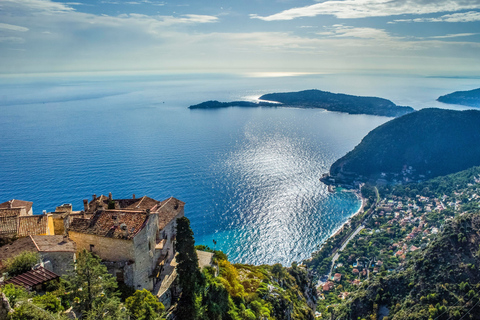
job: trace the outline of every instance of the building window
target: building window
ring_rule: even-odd
[[[94,248],[94,245],[92,244],[90,244],[90,252],[93,252]]]

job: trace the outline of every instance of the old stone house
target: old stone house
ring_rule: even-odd
[[[172,197],[161,202],[148,197],[136,198],[134,194],[131,199],[113,199],[111,194],[107,197],[102,195],[98,197],[94,195],[92,201],[84,200],[84,213],[87,217],[73,217],[68,221],[68,237],[75,242],[78,250],[87,250],[95,253],[103,260],[110,272],[116,276],[118,281],[138,289],[144,288],[152,291],[157,283],[162,282],[162,272],[165,266],[173,260],[175,255],[175,243],[176,219],[184,216],[184,207],[185,203]]]
[[[45,235],[50,234],[47,221],[47,215],[33,215],[32,207],[33,203],[32,202],[13,199],[11,200],[0,204],[0,239],[9,239],[23,237],[30,235]]]
[[[59,275],[63,275],[72,269],[76,251],[75,243],[65,237],[57,235],[30,235],[30,236],[19,239],[10,244],[0,247],[0,271],[3,267],[3,263],[8,259],[16,256],[25,251],[32,252],[38,252],[40,256],[41,262],[47,269]]]

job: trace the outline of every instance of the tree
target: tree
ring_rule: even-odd
[[[193,232],[190,227],[190,221],[185,217],[177,219],[177,244],[176,246],[178,254],[176,259],[178,263],[177,267],[177,271],[179,275],[179,284],[182,290],[176,313],[178,318],[184,320],[196,319],[197,313],[197,297],[201,290],[204,281],[203,276],[199,269],[197,253],[196,254]]]
[[[36,252],[27,251],[23,251],[18,255],[12,258],[7,259],[6,264],[6,270],[10,277],[16,276],[31,270],[33,266],[35,266],[40,260],[40,255]]]
[[[125,302],[125,306],[131,316],[131,320],[153,320],[160,319],[161,314],[165,308],[151,292],[145,289],[141,290],[137,290],[131,297],[127,298]]]
[[[116,291],[117,285],[115,278],[108,272],[106,267],[101,263],[101,259],[88,251],[82,250],[78,255],[75,265],[75,271],[66,277],[66,282],[67,288],[72,295],[74,302],[76,302],[81,310],[87,313],[94,308],[98,308],[105,304],[112,299],[118,300]]]

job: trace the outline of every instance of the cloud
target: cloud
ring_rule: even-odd
[[[4,42],[20,44],[25,42],[25,39],[18,37],[8,37],[0,36],[0,43]]]
[[[40,13],[46,13],[50,14],[59,13],[64,13],[76,10],[62,3],[45,0],[24,0],[20,1],[16,0],[2,0],[0,9],[1,7],[4,11],[15,12],[20,8],[23,10],[27,10],[31,12]]]
[[[289,9],[269,16],[261,16],[257,14],[251,14],[250,18],[268,21],[290,20],[305,17],[314,17],[320,15],[332,15],[342,19],[360,18],[389,16],[407,14],[427,14],[441,12],[453,12],[463,10],[480,9],[480,2],[477,0],[441,0],[437,1],[419,0],[345,0],[341,1],[337,0],[327,0],[327,1],[307,6]]]
[[[329,31],[318,33],[317,34],[322,36],[326,36],[338,38],[347,38],[370,39],[376,39],[378,40],[383,39],[383,40],[387,39],[389,40],[393,38],[386,31],[382,29],[369,28],[365,27],[364,28],[339,25],[334,25]]]
[[[480,21],[480,12],[474,11],[469,11],[469,12],[449,14],[434,18],[427,18],[405,19],[399,19],[388,23],[407,22],[449,22],[453,23],[458,22],[471,22]]]
[[[25,32],[29,30],[28,28],[20,26],[3,23],[0,23],[0,29],[4,29],[14,31]]]
[[[441,36],[433,36],[429,38],[436,39],[445,39],[449,38],[464,37],[476,35],[479,33],[461,33],[459,34],[449,34]]]

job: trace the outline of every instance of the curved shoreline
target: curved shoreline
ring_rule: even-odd
[[[325,242],[329,239],[336,236],[336,235],[342,231],[346,224],[350,222],[352,218],[363,212],[363,211],[365,204],[365,200],[358,191],[354,190],[356,191],[341,191],[344,192],[349,192],[354,193],[359,200],[360,200],[361,204],[360,208],[345,221],[342,225],[337,228],[333,234],[325,239]]]

